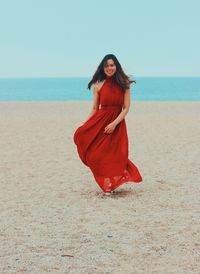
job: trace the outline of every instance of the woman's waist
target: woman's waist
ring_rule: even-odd
[[[122,105],[100,105],[100,109],[105,110],[122,110]]]

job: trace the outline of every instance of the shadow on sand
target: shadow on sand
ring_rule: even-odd
[[[115,190],[114,193],[109,194],[111,195],[105,195],[104,193],[97,191],[95,195],[102,199],[110,198],[115,199],[131,197],[138,197],[143,195],[144,190],[140,189],[136,190],[135,189],[131,189],[125,190],[126,189],[123,189],[119,190]]]

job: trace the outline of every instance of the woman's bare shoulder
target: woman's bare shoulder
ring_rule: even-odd
[[[101,80],[103,81],[98,81],[94,83],[94,89],[98,90],[96,91],[100,91],[100,90],[105,80]]]

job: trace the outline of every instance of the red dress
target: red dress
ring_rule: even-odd
[[[116,83],[114,83],[111,77],[107,77],[102,86],[99,92],[100,94],[100,102],[101,108],[86,121],[85,123],[78,127],[74,134],[74,142],[76,145],[79,156],[83,163],[90,168],[97,183],[104,192],[109,192],[115,189],[124,183],[129,182],[134,182],[138,183],[142,181],[142,178],[140,173],[136,166],[128,158],[128,139],[125,118],[116,126],[114,131],[110,134],[104,132],[105,127],[114,120],[115,120],[122,110],[122,106],[124,101],[124,94]]]

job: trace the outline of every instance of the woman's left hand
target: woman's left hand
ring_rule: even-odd
[[[115,130],[116,124],[112,122],[113,123],[108,124],[105,128],[104,133],[106,133],[110,134]]]

